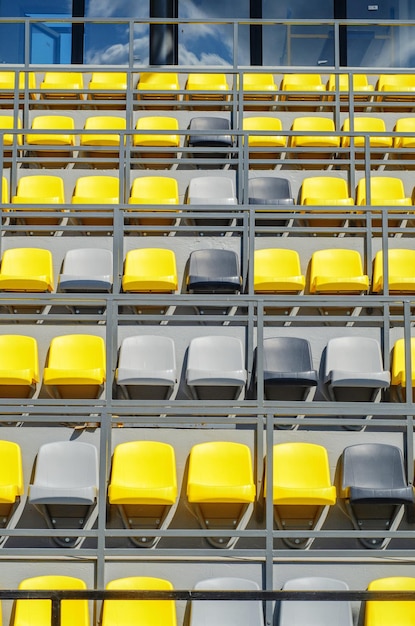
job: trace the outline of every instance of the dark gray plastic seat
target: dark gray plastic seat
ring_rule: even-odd
[[[324,382],[326,394],[330,400],[339,401],[353,401],[370,402],[376,399],[379,390],[390,386],[390,372],[384,370],[380,345],[376,339],[365,337],[339,337],[329,340],[326,350],[324,372]]]
[[[59,287],[61,291],[72,292],[107,292],[111,291],[113,282],[113,260],[112,251],[98,248],[82,248],[69,250],[66,254],[63,264],[62,272],[59,277]]]
[[[353,445],[345,448],[341,460],[341,496],[345,503],[347,512],[357,530],[369,529],[374,530],[390,530],[397,516],[402,505],[412,508],[415,502],[413,487],[408,484],[405,474],[403,457],[400,449],[393,445],[375,443]],[[384,539],[364,539],[360,540],[366,547],[373,548],[385,547],[386,543]]]
[[[191,605],[190,619],[189,626],[211,626],[217,624],[223,624],[227,626],[263,626],[264,622],[264,617],[261,602],[256,600],[249,601],[221,600],[206,600],[202,601],[193,601]],[[198,591],[259,591],[260,587],[256,582],[246,579],[231,577],[219,577],[200,581],[195,585],[194,589]]]
[[[219,249],[207,249],[191,252],[189,259],[189,265],[187,281],[187,288],[190,293],[205,293],[234,294],[240,292],[242,285],[242,279],[240,273],[240,265],[238,256],[235,251]]]
[[[267,400],[303,400],[311,388],[316,386],[318,380],[317,373],[313,366],[310,344],[306,339],[291,337],[277,337],[264,339],[263,348],[264,360],[263,364],[264,386],[264,395]]]
[[[166,399],[172,394],[176,380],[176,363],[174,342],[171,338],[149,335],[143,336],[133,336],[125,338],[121,343],[116,378],[117,384],[121,386],[127,399]]]
[[[186,375],[186,381],[195,399],[220,400],[229,400],[236,399],[245,386],[247,378],[247,372],[245,368],[245,361],[242,343],[238,338],[226,336],[211,336],[193,338],[189,345]]]
[[[291,186],[289,180],[284,178],[269,176],[271,177],[264,177],[250,178],[248,181],[248,204],[265,205],[269,207],[282,207],[287,206],[287,211],[294,203],[294,198],[292,197]],[[278,213],[275,218],[270,216],[271,209],[267,209],[260,213],[261,218],[258,223],[264,226],[285,226],[289,224],[289,219],[277,219]]]
[[[230,132],[230,121],[226,118],[202,116],[190,119],[189,128],[190,133],[187,139],[188,146],[195,148],[227,148],[231,149],[233,146],[233,138]],[[213,150],[207,150],[206,152],[200,153],[195,152],[191,155],[195,158],[206,158],[210,160],[220,160],[227,159],[230,155],[230,151],[216,152]],[[193,131],[197,131],[197,134],[192,134]]]
[[[280,602],[278,626],[353,626],[353,618],[352,614],[351,603],[347,601],[326,600],[316,601],[303,601],[289,600]],[[283,591],[348,591],[349,587],[345,582],[335,579],[323,577],[305,577],[287,581],[283,587]]]
[[[37,506],[45,518],[49,527],[54,529],[83,528],[96,504],[98,492],[98,456],[96,447],[91,444],[73,441],[59,441],[42,445],[38,452],[34,480],[29,489],[29,503]],[[74,547],[79,541],[78,537],[53,538],[60,545],[66,547]]]

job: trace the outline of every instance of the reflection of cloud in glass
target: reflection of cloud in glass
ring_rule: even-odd
[[[126,27],[121,35],[117,36],[119,40],[101,47],[91,46],[86,49],[85,56],[85,62],[89,64],[97,65],[101,64],[106,65],[128,65],[129,55],[129,31]],[[133,55],[135,60],[141,64],[148,64],[149,60],[149,49],[148,26],[144,24],[142,25],[135,25],[134,30],[134,48]]]
[[[148,2],[137,2],[137,0],[86,0],[85,15],[87,17],[148,17],[149,13]]]

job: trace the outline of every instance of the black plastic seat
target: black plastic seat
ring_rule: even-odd
[[[305,339],[292,337],[278,337],[264,339],[263,350],[264,360],[263,365],[264,387],[265,400],[282,400],[295,401],[304,400],[310,389],[316,386],[318,381],[317,372],[313,367],[311,350],[309,342]],[[257,375],[257,362],[256,364],[256,377]]]
[[[235,294],[240,292],[242,284],[242,279],[240,273],[240,266],[238,256],[235,251],[219,249],[207,249],[191,252],[189,260],[189,268],[187,280],[187,288],[190,293],[204,293]]]
[[[344,501],[347,512],[356,530],[390,530],[397,519],[402,505],[412,509],[415,501],[413,487],[409,486],[405,476],[403,458],[400,449],[392,445],[375,443],[351,445],[344,450],[341,461],[341,496]],[[369,539],[361,538],[361,542],[365,547],[374,548],[385,547],[389,540],[373,538]]]
[[[190,120],[189,127],[190,134],[187,138],[187,145],[194,148],[227,148],[231,149],[233,146],[233,139],[230,133],[230,124],[229,120],[225,118],[201,116]],[[195,152],[190,156],[197,158],[213,160],[223,160],[229,158],[231,152],[223,150],[219,152],[212,150],[208,150],[200,153]],[[192,134],[192,131],[197,131],[197,134]]]

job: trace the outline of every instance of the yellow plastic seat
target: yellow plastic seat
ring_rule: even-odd
[[[225,74],[221,73],[190,73],[188,76],[185,87],[186,91],[185,100],[190,101],[200,101],[217,102],[229,100],[229,92],[230,88]],[[196,93],[201,91],[205,93]]]
[[[15,119],[13,115],[0,115],[0,130],[17,130],[22,128],[21,118],[17,118],[17,127],[15,123]],[[22,135],[18,134],[8,133],[7,132],[2,135],[3,139],[3,145],[5,148],[11,146],[16,142],[17,146],[22,146]],[[6,152],[9,154],[11,152]]]
[[[415,293],[415,250],[409,249],[388,249],[388,281],[389,293],[408,294]],[[379,251],[375,256],[373,271],[372,291],[375,293],[382,293],[384,289],[383,260],[383,252]]]
[[[394,130],[395,135],[393,141],[393,147],[398,149],[401,148],[415,148],[415,118],[411,117],[412,118],[401,118],[397,120],[395,125]],[[404,136],[400,136],[399,133],[411,133],[411,135]],[[407,156],[402,154],[403,158],[407,158]]]
[[[363,274],[363,269],[361,257],[358,251],[345,249],[327,249],[314,252],[311,258],[310,271],[310,293],[362,293],[367,291],[369,287],[369,280],[368,276]]]
[[[90,399],[97,398],[101,393],[105,380],[105,371],[106,361],[104,340],[100,336],[84,334],[70,334],[53,338],[50,345],[47,363],[45,368],[43,381],[49,392],[53,397],[69,399],[76,398]]]
[[[404,626],[413,626],[415,623],[415,602],[408,600],[384,600],[380,601],[367,601],[365,605],[364,618],[363,626]],[[415,591],[415,577],[397,576],[373,580],[368,584],[368,591]]]
[[[99,175],[94,176],[85,176],[77,179],[73,193],[71,203],[77,205],[81,204],[90,205],[115,205],[119,204],[119,178],[115,176]],[[79,223],[85,225],[99,225],[112,226],[113,222],[112,217],[80,217]]]
[[[244,518],[249,506],[254,502],[256,492],[253,477],[253,469],[250,449],[247,445],[234,442],[215,441],[198,444],[192,447],[190,454],[187,487],[187,493],[188,501],[194,505],[196,514],[202,527],[209,529],[215,528],[236,530],[245,523]],[[229,547],[235,544],[237,538],[226,539],[210,537],[207,541],[216,547]]]
[[[303,117],[294,118],[291,128],[292,132],[322,132],[326,134],[322,135],[292,135],[289,139],[289,146],[293,148],[303,148],[299,152],[288,154],[288,158],[295,159],[299,162],[304,159],[306,160],[310,159],[317,160],[317,163],[308,163],[304,166],[308,169],[320,169],[329,165],[323,161],[333,157],[333,151],[337,149],[340,145],[340,137],[335,135],[335,127],[333,119],[322,117]],[[328,151],[312,151],[315,148],[328,148]]]
[[[158,72],[145,72],[140,74],[140,77],[136,87],[138,100],[147,101],[153,100],[156,101],[177,101],[180,97],[177,92],[180,88],[178,74],[168,72],[164,73]],[[151,108],[160,108],[160,105],[145,105]]]
[[[75,136],[74,132],[75,126],[73,118],[69,116],[52,116],[46,115],[33,118],[31,129],[35,131],[49,130],[58,131],[53,133],[31,132],[26,134],[25,141],[32,148],[29,153],[32,156],[36,156],[40,159],[47,157],[47,161],[41,161],[43,166],[55,168],[61,166],[65,166],[67,162],[59,163],[56,159],[63,158],[67,159],[73,155],[72,150],[36,150],[37,146],[44,146],[75,147]]]
[[[98,131],[80,135],[80,148],[79,157],[87,159],[89,164],[91,164],[95,167],[105,168],[112,167],[119,168],[119,155],[120,145],[125,144],[125,138],[121,141],[121,135],[115,131],[120,130],[126,130],[126,122],[125,118],[114,116],[95,116],[85,119],[84,130],[89,131]],[[81,148],[87,148],[82,151]]]
[[[396,341],[393,347],[391,369],[391,381],[392,391],[395,392],[395,398],[399,401],[405,401],[406,395],[406,384],[408,376],[406,370],[405,339],[401,338]],[[413,389],[415,385],[415,338],[411,337],[409,349],[411,365],[411,378],[410,385]]]
[[[12,622],[12,626],[49,626],[51,623],[52,609],[52,604],[50,600],[25,600],[16,600],[14,618]],[[21,590],[86,590],[87,586],[83,580],[74,577],[55,575],[46,575],[22,580],[17,588]],[[88,600],[63,600],[61,604],[61,626],[89,626],[90,622],[88,604]]]
[[[128,82],[127,73],[123,72],[93,72],[88,87],[90,91],[88,94],[88,99],[99,100],[116,100],[125,99],[128,86]]]
[[[298,253],[292,249],[270,249],[256,250],[254,254],[254,289],[255,293],[299,293],[305,288],[305,276],[301,273],[300,258]]]
[[[277,93],[278,89],[276,83],[275,83],[273,74],[265,73],[257,73],[245,72],[242,77],[242,84],[244,103],[244,109],[247,110],[251,109],[255,110],[272,107],[277,99]],[[270,103],[269,105],[265,105],[265,103]]]
[[[13,248],[5,251],[2,258],[0,270],[0,290],[4,291],[21,292],[52,292],[54,288],[53,265],[52,253],[48,249],[32,248]]]
[[[366,74],[353,74],[352,80],[353,90],[353,101],[370,101],[372,98],[372,93],[374,90],[374,86],[368,83],[368,79]],[[340,101],[349,101],[349,74],[338,74],[338,90],[341,92],[348,92],[345,94],[340,93]],[[331,74],[327,82],[326,87],[327,91],[331,92],[336,90],[336,75]],[[333,101],[335,96],[327,96],[327,100]]]
[[[176,617],[176,609],[174,600],[149,600],[145,599],[129,600],[105,600],[103,604],[101,625],[106,626],[157,626],[176,626],[177,622]],[[115,590],[133,591],[148,590],[164,590],[168,591],[173,590],[173,586],[169,581],[162,579],[150,577],[130,577],[110,581],[105,588],[110,591]]]
[[[311,107],[312,108],[318,107],[323,95],[326,91],[325,85],[322,82],[320,74],[292,74],[285,74],[281,82],[280,90],[286,92],[279,97],[282,102],[293,101],[300,103],[304,102],[307,103],[307,108]],[[313,102],[315,103],[314,107],[308,103]],[[290,110],[296,110],[297,106],[294,109],[290,108]]]
[[[154,441],[130,441],[116,446],[113,455],[111,475],[108,491],[108,497],[110,504],[118,506],[125,527],[133,530],[146,529],[156,529],[165,528],[166,516],[176,501],[178,493],[177,484],[175,454],[174,449],[170,444]],[[153,547],[157,542],[158,538],[153,539],[149,537],[132,537],[132,542],[141,547]]]
[[[390,103],[399,102],[408,102],[408,110],[412,110],[415,91],[415,74],[389,74],[385,75],[380,75],[376,85],[376,91],[383,92],[376,96],[376,102],[387,102],[388,104],[386,108],[389,109],[394,107]],[[401,113],[404,109],[400,107],[399,110]]]
[[[300,204],[306,206],[334,206],[345,207],[354,205],[354,200],[350,197],[346,180],[338,177],[330,176],[317,176],[315,177],[309,177],[304,179],[301,187],[300,200]],[[309,226],[335,226],[339,227],[344,224],[345,218],[340,219],[333,217],[333,219],[315,219],[309,220]],[[337,210],[319,210],[312,213],[331,213],[335,214]],[[345,208],[342,212],[346,212]]]
[[[53,209],[47,209],[37,205],[57,205],[65,203],[63,178],[57,176],[43,175],[35,175],[31,176],[24,176],[19,179],[16,194],[12,198],[11,202],[15,205],[16,210],[28,211],[32,209],[46,212],[52,210],[59,211],[59,206]],[[29,224],[47,224],[54,225],[59,224],[60,218],[41,218],[24,218],[24,223]]]
[[[14,97],[16,82],[16,75],[18,75],[18,85],[19,97],[23,98],[26,85],[29,90],[36,90],[36,77],[34,72],[27,72],[27,76],[25,72],[4,71],[0,71],[0,99],[10,99]],[[29,93],[29,99],[36,99],[36,93]]]
[[[149,163],[145,161],[146,157],[152,159],[168,159],[177,157],[177,150],[171,151],[167,151],[163,149],[160,151],[146,149],[151,147],[158,148],[162,148],[169,147],[178,148],[180,144],[180,137],[177,132],[179,129],[179,124],[177,119],[173,117],[161,116],[149,116],[138,118],[136,125],[136,130],[143,131],[133,135],[132,143],[134,147],[146,147],[145,152],[137,151],[136,155],[140,160],[140,165],[157,168],[169,167],[170,163],[165,161],[161,163]]]
[[[175,178],[159,176],[146,176],[136,178],[133,182],[128,203],[131,205],[175,205],[179,204],[179,199],[178,184]],[[144,218],[138,217],[138,212],[136,212],[137,216],[132,219],[132,223],[138,224],[161,225],[169,225],[174,224],[176,218],[155,218],[150,217]],[[153,214],[161,211],[167,211],[176,213],[178,210],[166,209],[159,209],[150,210]],[[146,206],[142,211],[150,211]]]
[[[372,117],[354,117],[354,132],[375,133],[386,132],[386,127],[385,122],[382,118]],[[381,148],[392,148],[392,138],[384,136],[376,136],[370,135],[369,140],[370,147]],[[365,136],[354,136],[354,145],[357,147],[365,147]],[[342,147],[350,147],[351,140],[350,137],[343,136],[341,141]],[[342,129],[345,133],[351,130],[349,117],[344,122]]]
[[[371,192],[370,205],[375,206],[412,206],[411,198],[405,196],[405,192],[403,183],[401,179],[393,177],[378,177],[372,176],[370,179],[370,190]],[[364,178],[359,181],[356,190],[356,205],[368,205],[366,193],[366,179]]]
[[[40,98],[50,100],[84,100],[84,95],[80,92],[84,89],[83,76],[82,72],[45,72],[44,79],[40,84]]]
[[[255,117],[245,117],[243,120],[243,130],[248,132],[249,159],[259,159],[271,161],[268,163],[263,163],[259,164],[255,163],[255,167],[267,168],[276,166],[275,160],[281,158],[281,151],[286,147],[287,139],[285,136],[277,134],[282,130],[282,124],[280,119],[273,117]],[[261,131],[265,131],[270,134],[260,135]],[[259,152],[254,148],[260,148]],[[251,168],[254,164],[250,163]]]
[[[178,280],[175,253],[172,250],[155,248],[144,248],[127,251],[125,261],[124,274],[122,278],[122,288],[124,292],[155,293],[174,293],[178,288]]]
[[[7,398],[28,398],[32,396],[39,381],[38,349],[36,340],[32,337],[25,336],[24,335],[0,335],[0,397]]]
[[[10,202],[8,184],[7,178],[3,176],[2,179],[2,183],[1,198],[2,204],[7,204]]]
[[[328,511],[327,507],[336,504],[336,489],[331,480],[327,450],[322,446],[310,443],[292,442],[273,445],[273,485],[272,489],[275,521],[280,530],[297,529],[311,530],[321,525],[323,513]],[[309,547],[314,539],[284,539],[290,547]],[[267,493],[268,474],[265,479],[264,493]]]
[[[22,455],[20,446],[15,442],[0,440],[0,454],[2,461],[0,472],[0,528],[6,528],[20,500],[20,496],[24,494],[23,466],[22,461]],[[6,537],[0,539],[0,545],[6,541]]]

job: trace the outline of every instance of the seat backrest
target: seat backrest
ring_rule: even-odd
[[[117,130],[126,130],[126,122],[125,118],[117,116],[93,116],[86,119],[84,125],[84,130],[106,130],[110,131]],[[85,142],[88,138],[88,135],[85,135]]]
[[[127,625],[139,624],[142,626],[176,626],[176,610],[174,600],[139,600],[123,600],[122,602],[115,600],[105,600],[103,604],[101,625],[104,626],[117,626],[121,623]],[[173,586],[169,581],[157,578],[145,577],[130,577],[121,579],[113,580],[106,585],[106,590],[164,590],[168,591],[173,590]]]
[[[292,626],[295,624],[303,624],[309,626],[330,626],[335,623],[338,626],[353,626],[353,620],[351,607],[351,603],[347,601],[294,601],[282,601],[279,608],[279,619],[278,626]],[[335,579],[320,577],[307,577],[287,581],[283,587],[283,591],[346,591],[350,589],[345,582]]]
[[[44,79],[40,86],[41,89],[46,88],[64,89],[68,88],[73,89],[83,89],[83,74],[80,72],[45,72]]]
[[[17,600],[15,604],[15,613],[13,622],[13,626],[24,626],[28,624],[32,626],[43,626],[51,623],[52,611],[52,605],[50,600]],[[23,580],[19,585],[19,590],[86,590],[87,586],[83,580],[67,576],[53,575],[45,575]],[[63,600],[61,604],[61,626],[73,626],[75,623],[78,626],[89,626],[90,622],[88,604],[88,600]]]
[[[145,176],[134,179],[132,186],[130,196],[131,203],[142,204],[179,204],[178,184],[175,178],[160,176]]]
[[[23,469],[21,448],[17,443],[9,441],[0,440],[0,456],[1,460],[0,473],[0,491],[2,502],[14,501],[17,496],[23,495],[24,491]]]
[[[256,250],[254,254],[254,276],[257,277],[263,276],[276,278],[281,277],[294,277],[301,276],[301,269],[300,258],[298,252],[294,250],[271,248],[269,249]]]
[[[364,372],[367,374],[374,372],[378,373],[383,370],[383,363],[381,351],[379,343],[375,338],[348,336],[330,339],[327,345],[325,361],[325,371],[327,376],[334,369],[353,372]]]
[[[364,74],[353,74],[353,78],[352,83],[354,91],[365,90],[369,90],[373,91],[373,86],[369,85],[367,76]],[[349,91],[349,78],[348,74],[339,74],[338,79],[339,91]],[[333,74],[331,74],[327,83],[327,91],[334,91],[336,88],[336,76]]]
[[[11,276],[29,277],[42,276],[49,277],[49,282],[53,284],[53,263],[52,254],[50,250],[38,248],[10,248],[4,252],[1,263],[0,276],[6,275]]]
[[[172,338],[153,335],[138,335],[124,338],[121,344],[118,362],[119,368],[139,370],[143,373],[149,371],[153,372],[169,370],[176,370],[175,346]]]
[[[317,89],[319,90],[326,90],[322,82],[320,74],[303,74],[295,73],[284,75],[281,84],[281,90],[304,90],[304,91]]]
[[[61,177],[49,175],[34,175],[32,176],[24,176],[20,178],[18,182],[16,198],[24,200],[25,197],[30,198],[34,198],[39,197],[40,201],[42,201],[47,198],[56,203],[65,203],[63,179]]]
[[[409,249],[392,249],[388,248],[388,269],[389,277],[392,278],[415,277],[415,250]],[[379,279],[383,279],[383,253],[380,249],[375,255],[373,277],[373,284],[377,283]]]
[[[314,177],[309,177],[304,179],[302,184],[301,191],[300,203],[304,205],[306,198],[321,198],[322,200],[339,199],[347,199],[349,196],[346,180],[338,177],[324,176],[318,176]]]
[[[311,277],[320,276],[354,277],[363,275],[363,269],[361,257],[359,252],[355,250],[337,249],[328,249],[314,252],[311,259],[311,269],[310,271]]]
[[[196,277],[205,277],[213,280],[213,279],[240,275],[240,268],[239,259],[237,254],[234,250],[212,249],[206,249],[204,250],[198,250],[191,252],[189,259],[189,276]]]
[[[254,116],[250,117],[245,117],[243,120],[243,130],[252,131],[277,131],[277,132],[282,130],[282,123],[280,119],[275,117],[269,117]]]
[[[158,277],[163,276],[177,275],[176,260],[174,251],[161,248],[143,248],[128,251],[125,258],[124,275],[135,276],[151,276]]]
[[[335,126],[334,122],[331,118],[321,117],[298,117],[294,119],[292,124],[291,131],[314,131],[335,132]]]
[[[193,601],[191,605],[190,622],[190,626],[208,626],[208,624],[222,623],[228,626],[262,626],[264,622],[262,603],[256,600],[243,602],[232,600],[228,600],[224,602],[219,600],[206,601]],[[229,577],[220,577],[200,581],[195,585],[194,589],[198,591],[258,591],[260,588],[256,582],[246,579]]]
[[[89,88],[94,89],[101,89],[105,88],[110,89],[127,89],[127,73],[123,72],[92,72],[91,79],[89,84]]]
[[[32,371],[34,380],[38,382],[39,378],[38,348],[36,339],[32,337],[20,335],[0,335],[0,370],[18,370],[27,369]]]
[[[270,90],[277,91],[277,87],[274,80],[273,74],[267,73],[259,73],[245,72],[243,75],[243,90]]]
[[[289,372],[304,372],[314,370],[310,345],[307,339],[292,337],[275,337],[265,339],[263,344],[264,366],[264,371]]]
[[[74,190],[73,198],[85,198],[86,201],[93,203],[97,203],[111,199],[112,199],[114,203],[119,203],[119,178],[114,176],[99,175],[95,176],[84,176],[77,179]]]
[[[406,368],[405,345],[405,339],[401,338],[396,341],[393,348],[391,374],[391,385],[400,385],[404,386],[406,383]],[[412,386],[415,382],[415,338],[411,337],[409,349],[410,353],[412,380]]]
[[[221,73],[189,73],[186,84],[186,89],[191,90],[229,90],[229,85],[225,74]],[[203,97],[202,93],[199,97]]]
[[[240,339],[235,337],[210,335],[205,337],[199,337],[192,339],[189,345],[187,369],[213,370],[217,372],[219,377],[222,372],[241,370],[245,369],[245,361],[242,343]]]
[[[415,74],[387,74],[385,75],[380,75],[378,81],[376,88],[377,91],[381,91],[387,89],[391,90],[396,91],[411,89],[415,87]]]
[[[372,176],[370,180],[371,199],[377,201],[384,200],[384,204],[387,205],[389,200],[397,200],[405,198],[405,192],[403,182],[401,179],[394,177],[382,177]],[[367,203],[366,190],[366,181],[363,177],[358,183],[356,193],[356,204],[360,205]]]
[[[397,600],[385,600],[381,601],[369,601],[365,603],[364,619],[363,626],[377,626],[381,624],[385,626],[394,626],[398,624],[404,624],[409,626],[415,622],[415,602],[411,601]],[[378,579],[369,582],[368,591],[415,591],[415,578],[400,576]]]
[[[96,447],[92,444],[74,441],[59,441],[45,444],[40,447],[37,458],[34,485],[57,489],[58,494],[61,490],[72,488],[98,487],[98,455]]]
[[[68,250],[65,256],[62,269],[62,274],[76,275],[80,277],[84,276],[103,275],[112,275],[113,267],[113,258],[112,251],[98,248],[80,248]]]
[[[180,85],[177,73],[172,73],[168,72],[164,73],[160,72],[142,72],[140,75],[137,85],[137,89],[142,90],[180,90]]]
[[[250,178],[248,181],[248,198],[249,204],[273,204],[281,200],[291,200],[293,203],[290,181],[285,178],[271,176],[269,177],[264,177]]]
[[[189,183],[187,200],[189,204],[237,204],[233,179],[228,177],[212,176],[196,177],[191,179]]]
[[[105,371],[105,365],[106,361],[104,340],[100,337],[95,335],[79,334],[70,334],[53,338],[50,345],[48,363],[48,367],[65,370],[70,369],[94,369],[98,368]]]
[[[335,498],[335,488],[331,486],[330,471],[327,450],[322,446],[312,443],[292,442],[273,445],[273,477],[274,499],[279,490],[298,488],[314,490],[322,488],[330,490],[329,496]]]
[[[393,489],[407,487],[408,483],[405,476],[402,452],[398,447],[386,444],[376,443],[363,443],[345,447],[342,456],[341,488],[344,496],[347,496],[351,487],[363,487],[371,489]]]

